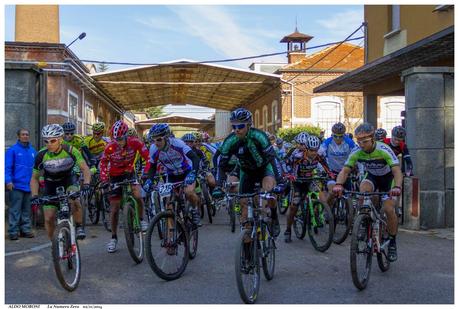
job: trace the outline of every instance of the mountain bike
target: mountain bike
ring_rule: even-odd
[[[363,203],[359,210],[354,222],[350,250],[350,261],[352,280],[355,286],[360,290],[365,289],[369,281],[371,269],[372,259],[373,255],[376,254],[379,268],[382,272],[386,272],[390,268],[390,263],[387,257],[388,254],[389,236],[387,228],[387,220],[385,214],[382,210],[381,196],[390,194],[387,192],[367,192],[345,191],[345,193],[363,197]],[[374,207],[371,197],[376,195],[380,196],[378,205]]]
[[[207,182],[206,175],[207,177],[207,170],[200,170],[197,177],[196,184],[196,192],[200,198],[200,202],[199,207],[201,218],[203,218],[205,210],[206,209],[208,217],[209,223],[213,223],[213,217],[216,213],[216,209],[214,203],[213,205],[212,199]]]
[[[120,182],[110,184],[110,191],[113,191],[120,187],[122,188],[122,194],[120,206],[120,209],[123,213],[123,226],[127,247],[131,257],[137,264],[141,263],[143,261],[144,253],[144,240],[140,222],[140,208],[136,200],[133,196],[131,185],[134,184],[138,184],[137,179],[127,179]]]
[[[95,225],[99,222],[101,210],[101,193],[99,189],[100,181],[100,174],[98,170],[97,173],[91,176],[90,191],[88,195],[86,203],[87,207],[87,215],[91,223]]]
[[[276,196],[271,193],[261,191],[258,188],[255,193],[247,194],[229,194],[238,198],[248,198],[248,213],[247,222],[249,226],[242,229],[235,253],[235,269],[237,286],[241,299],[246,303],[255,303],[257,299],[260,286],[260,263],[262,266],[264,275],[267,280],[272,280],[274,275],[275,265],[275,241],[272,235],[272,219],[266,216],[270,212],[269,208],[263,206],[263,200],[276,200]]]
[[[75,232],[75,226],[73,216],[70,208],[69,199],[75,199],[80,196],[80,192],[66,193],[65,188],[62,186],[56,188],[56,196],[46,196],[39,198],[38,203],[42,205],[53,203],[58,203],[58,209],[56,218],[57,222],[55,230],[51,240],[52,244],[52,255],[55,272],[59,281],[63,288],[69,291],[74,291],[78,286],[81,276],[81,261],[80,252]]]
[[[222,188],[226,195],[221,199],[215,202],[217,210],[222,209],[220,208],[225,207],[228,213],[230,220],[230,224],[231,232],[234,233],[236,225],[236,220],[240,215],[240,207],[238,199],[234,196],[231,196],[230,193],[231,188],[235,186],[239,186],[239,182],[230,182],[224,181]]]
[[[172,183],[167,182],[160,184],[154,189],[158,191],[160,199],[163,199],[166,209],[155,216],[149,226],[146,236],[146,254],[148,262],[153,271],[161,278],[168,281],[177,279],[182,275],[185,270],[189,260],[195,258],[197,253],[198,241],[198,227],[193,223],[189,208],[191,207],[190,202],[186,201],[184,190],[184,181]]]
[[[329,248],[333,240],[334,221],[332,212],[329,206],[323,203],[319,200],[319,193],[324,181],[328,179],[327,177],[317,176],[312,177],[298,178],[294,181],[297,182],[304,183],[302,182],[310,183],[308,192],[300,204],[294,219],[293,226],[296,237],[303,240],[308,230],[308,235],[312,245],[317,251],[324,252]]]

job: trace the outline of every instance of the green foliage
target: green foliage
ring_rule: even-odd
[[[303,126],[299,126],[291,128],[281,128],[278,130],[276,135],[281,138],[285,141],[291,142],[294,138],[297,135],[301,132],[306,132],[312,135],[314,135],[319,136],[321,129],[320,127],[309,125],[305,125]]]
[[[164,106],[152,106],[154,107],[150,107],[141,109],[134,110],[134,112],[146,112],[149,119],[157,118],[160,117],[168,115],[163,111]]]
[[[109,66],[105,63],[99,63],[97,69],[98,72],[104,72],[108,70],[109,68]]]

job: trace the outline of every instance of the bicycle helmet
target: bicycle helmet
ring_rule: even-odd
[[[302,132],[298,134],[294,139],[296,143],[306,145],[307,143],[307,142],[309,135],[307,132]]]
[[[251,124],[252,122],[252,116],[251,112],[244,108],[239,108],[231,112],[230,121],[230,122],[235,123],[247,123]]]
[[[361,124],[355,129],[355,135],[357,139],[360,139],[368,137],[374,137],[375,130],[373,126],[369,123],[366,122]]]
[[[98,122],[93,124],[92,129],[94,133],[98,133],[104,131],[105,129],[105,123],[101,122]]]
[[[400,139],[405,139],[406,133],[406,129],[404,127],[400,126],[395,126],[392,130],[391,132],[393,137]]]
[[[183,135],[182,140],[185,142],[192,142],[196,141],[196,138],[194,134],[192,133],[185,133],[187,134]]]
[[[74,133],[76,131],[76,127],[74,123],[70,122],[67,122],[63,124],[62,127],[65,133]]]
[[[375,139],[379,141],[382,141],[385,137],[386,139],[387,134],[386,130],[382,128],[378,128],[375,132]]]
[[[279,146],[283,144],[283,139],[281,138],[277,138],[276,141],[276,145],[280,145]]]
[[[346,132],[346,128],[344,124],[340,122],[336,123],[332,126],[332,132],[335,134],[344,134]]]
[[[42,128],[42,132],[41,133],[43,138],[53,138],[62,137],[64,134],[64,129],[58,124],[48,124]]]
[[[158,124],[154,124],[150,129],[148,135],[149,139],[156,138],[154,137],[159,137],[168,136],[170,133],[170,129],[168,124],[166,123],[156,123]]]
[[[318,150],[320,146],[320,140],[317,136],[311,135],[307,138],[307,143],[306,145],[307,149],[312,150]]]
[[[127,132],[127,136],[132,136],[137,137],[137,131],[133,128],[129,128]]]
[[[117,120],[113,125],[110,132],[112,138],[115,139],[121,138],[126,136],[129,129],[128,125],[121,120]]]
[[[196,132],[191,133],[194,135],[196,141],[200,142],[201,140],[202,142],[202,133],[196,131]]]
[[[208,142],[208,141],[210,137],[208,133],[206,132],[202,132],[202,139],[204,142]]]

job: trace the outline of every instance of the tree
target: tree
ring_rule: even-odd
[[[109,68],[109,66],[105,63],[99,63],[97,68],[98,72],[104,72],[108,70]]]
[[[319,127],[309,125],[305,125],[303,126],[299,126],[291,128],[280,128],[277,132],[277,136],[281,138],[286,141],[291,142],[294,138],[297,135],[301,132],[306,132],[312,135],[314,135],[319,136],[320,132],[322,129]]]
[[[161,117],[166,115],[166,114],[163,110],[164,106],[152,106],[154,107],[150,107],[136,110],[138,112],[146,112],[149,119]]]

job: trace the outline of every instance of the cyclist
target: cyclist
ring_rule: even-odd
[[[195,191],[196,185],[196,179],[200,163],[199,158],[192,149],[181,140],[170,136],[171,132],[168,124],[164,123],[159,123],[152,126],[149,131],[148,137],[152,144],[150,148],[150,160],[152,167],[149,174],[149,178],[144,185],[145,191],[148,191],[152,181],[151,179],[155,176],[157,164],[161,164],[165,169],[168,177],[168,181],[172,183],[184,181],[185,185],[184,190],[186,199],[191,202],[192,206],[190,210],[192,217],[193,223],[200,226],[200,217],[197,208],[199,199]]]
[[[320,141],[319,137],[313,135],[303,134],[306,132],[301,132],[295,139],[297,143],[296,148],[287,160],[292,167],[293,185],[294,194],[292,207],[288,207],[287,218],[287,227],[284,233],[284,239],[286,243],[291,242],[291,228],[300,203],[308,192],[311,183],[310,181],[302,182],[295,181],[296,178],[308,178],[324,172],[329,172],[328,166],[322,157],[317,154],[320,146]],[[326,195],[324,191],[319,193],[319,198],[322,202],[326,200]]]
[[[377,190],[381,192],[386,192],[390,191],[390,195],[395,197],[401,195],[401,187],[403,178],[397,157],[387,144],[375,141],[374,133],[375,133],[374,127],[368,123],[364,123],[355,128],[355,135],[360,148],[355,149],[348,158],[343,168],[338,175],[333,191],[334,195],[340,195],[343,191],[343,185],[352,169],[358,161],[363,164],[366,170],[366,174],[360,185],[360,192],[373,192]],[[392,262],[397,259],[397,255],[396,238],[398,221],[395,211],[396,200],[386,196],[382,196],[383,205],[387,218],[390,242],[388,248],[388,260]]]
[[[279,159],[282,160],[285,158],[287,154],[287,150],[285,146],[284,147],[284,142],[282,138],[277,138],[275,142],[275,150],[277,154]]]
[[[106,147],[102,156],[100,163],[100,178],[103,183],[102,187],[107,187],[108,182],[115,183],[130,179],[136,179],[134,168],[134,162],[137,151],[143,158],[147,162],[144,169],[144,175],[148,172],[150,167],[148,150],[143,143],[137,137],[127,136],[128,126],[122,120],[118,120],[113,125],[110,131],[111,141]],[[107,245],[107,252],[112,253],[117,250],[117,231],[120,203],[122,188],[118,188],[110,194],[109,198],[111,209],[111,214],[110,212],[112,236]],[[139,213],[142,231],[146,231],[148,227],[147,222],[143,220],[143,200],[141,194],[141,188],[139,184],[132,184],[132,193],[139,206]]]
[[[321,145],[318,154],[326,159],[327,164],[331,172],[329,175],[331,179],[327,183],[327,188],[328,192],[332,192],[333,187],[336,182],[336,177],[342,169],[350,153],[357,147],[353,140],[345,135],[346,129],[345,125],[339,121],[332,126],[332,137],[327,138]],[[334,201],[334,195],[326,193],[327,197],[328,205],[332,206]],[[345,188],[350,191],[351,188],[351,183],[349,178],[345,184]]]
[[[383,142],[387,135],[387,131],[386,130],[382,128],[378,128],[375,132],[375,137],[376,141],[378,141]]]
[[[76,130],[76,127],[74,123],[70,122],[65,122],[62,126],[64,130],[64,144],[67,144],[72,146],[82,153],[82,155],[86,162],[91,168],[95,166],[91,163],[91,159],[92,157],[83,137],[77,134],[75,134]],[[92,173],[95,170],[91,170]]]
[[[46,147],[40,150],[35,159],[33,173],[30,184],[32,197],[31,202],[32,205],[36,205],[40,202],[38,198],[40,173],[43,171],[44,175],[44,195],[56,195],[56,188],[63,186],[67,192],[74,191],[78,191],[78,182],[73,182],[74,178],[72,176],[74,165],[78,165],[83,174],[84,181],[81,190],[82,196],[87,196],[90,189],[89,185],[90,181],[90,171],[80,152],[72,146],[63,143],[64,130],[59,124],[50,124],[43,127],[42,134]],[[44,212],[45,226],[49,239],[52,239],[55,227],[57,204],[50,204],[43,207]],[[77,239],[84,239],[86,235],[82,225],[82,211],[79,199],[69,201],[75,218]]]
[[[230,120],[234,131],[225,140],[220,149],[221,154],[218,162],[217,179],[218,187],[216,187],[213,193],[213,197],[217,199],[222,198],[224,194],[221,188],[221,186],[226,177],[225,171],[229,173],[228,164],[233,154],[239,159],[240,175],[240,184],[239,189],[240,193],[253,193],[255,187],[255,183],[260,182],[264,191],[272,191],[276,184],[276,180],[281,181],[280,173],[278,169],[278,164],[275,159],[276,155],[274,149],[267,136],[263,131],[252,127],[252,114],[247,110],[243,108],[238,108],[231,113]],[[268,205],[271,209],[271,215],[273,222],[273,235],[277,237],[280,230],[276,204],[274,200],[269,200]],[[240,203],[242,207],[241,222],[244,226],[247,222],[247,199],[241,199]]]
[[[99,162],[102,155],[107,144],[111,140],[103,135],[105,130],[105,124],[102,122],[98,122],[93,124],[92,128],[93,134],[85,137],[84,141],[87,146],[92,157],[95,162],[95,164],[97,167]]]
[[[412,175],[413,168],[413,164],[409,153],[408,148],[405,142],[406,132],[405,128],[401,126],[395,126],[391,132],[391,138],[386,138],[382,141],[386,144],[390,146],[390,147],[397,157],[400,155],[402,156],[402,173],[404,173],[408,176]],[[406,162],[406,168],[404,167]]]

